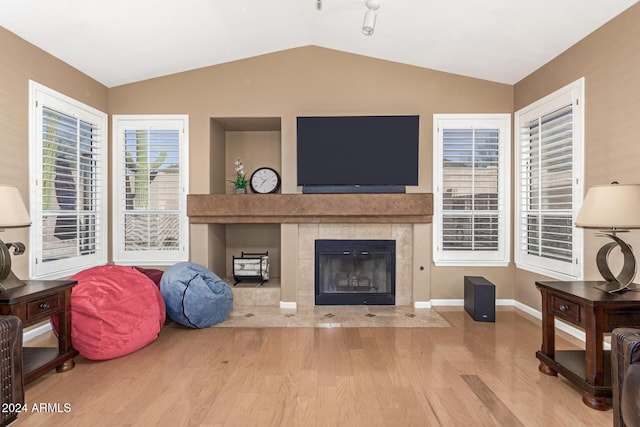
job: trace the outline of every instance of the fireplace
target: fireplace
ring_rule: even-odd
[[[315,305],[395,305],[395,278],[396,244],[395,240],[315,240]]]

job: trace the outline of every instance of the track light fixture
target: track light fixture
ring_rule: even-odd
[[[380,6],[379,0],[366,0],[366,6],[368,9],[365,13],[362,29],[363,34],[368,35],[372,35],[374,31],[376,19],[376,11]]]

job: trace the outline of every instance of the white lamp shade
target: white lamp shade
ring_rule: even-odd
[[[576,226],[580,227],[605,229],[610,228],[640,228],[640,184],[623,185],[617,184],[590,187],[588,191],[576,220]]]
[[[25,227],[31,224],[30,218],[21,196],[17,188],[15,187],[0,185],[0,228]]]

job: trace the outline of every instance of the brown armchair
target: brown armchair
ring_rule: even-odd
[[[17,412],[12,410],[19,410],[25,402],[24,396],[23,377],[22,341],[23,337],[22,323],[18,317],[12,316],[0,316],[0,375],[1,399],[2,411],[0,411],[0,426],[5,426],[14,421],[17,417]]]
[[[613,329],[611,337],[611,352],[613,408],[613,421],[615,427],[635,427],[640,426],[640,329],[624,328]]]

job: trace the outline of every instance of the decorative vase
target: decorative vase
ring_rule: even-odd
[[[235,188],[235,193],[238,194],[246,194],[247,192],[246,186],[245,188]]]

